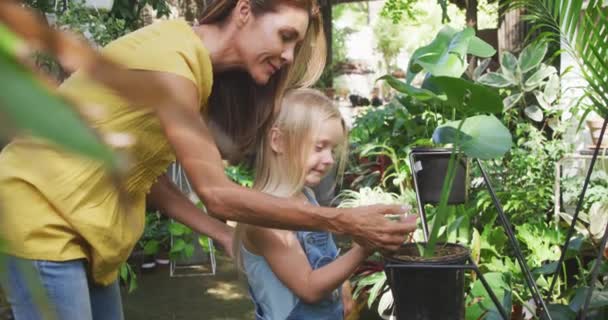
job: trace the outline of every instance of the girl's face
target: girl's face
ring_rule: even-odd
[[[313,187],[319,184],[324,176],[327,174],[334,164],[335,148],[345,141],[344,130],[341,119],[335,118],[334,118],[323,121],[320,126],[318,134],[314,138],[311,150],[305,164],[305,182],[306,186]]]
[[[308,28],[309,18],[307,11],[303,9],[279,3],[274,11],[269,12],[255,16],[250,12],[240,34],[237,44],[247,70],[255,82],[262,85],[267,83],[271,76],[287,65],[293,63],[296,46],[302,42]]]

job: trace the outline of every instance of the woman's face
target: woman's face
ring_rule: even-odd
[[[279,4],[274,11],[256,15],[251,14],[241,29],[238,44],[246,69],[257,84],[266,84],[272,75],[287,65],[293,63],[295,49],[305,36],[308,27],[309,19],[307,11],[303,9],[283,4]]]

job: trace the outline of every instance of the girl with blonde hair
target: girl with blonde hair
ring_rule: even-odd
[[[341,287],[359,264],[372,252],[370,248],[356,245],[344,255],[340,257],[331,233],[322,231],[293,231],[239,224],[237,228],[234,252],[238,264],[247,277],[251,295],[256,307],[256,320],[308,319],[342,319],[348,311],[342,301]],[[339,173],[343,172],[347,141],[347,129],[339,111],[327,97],[317,91],[309,89],[297,89],[286,94],[276,121],[263,141],[257,159],[254,189],[275,196],[285,198],[294,203],[308,203],[318,205],[311,189],[320,183],[322,178],[337,165]],[[350,292],[344,292],[344,297],[350,297]]]

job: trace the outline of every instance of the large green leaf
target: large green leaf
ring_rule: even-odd
[[[412,55],[408,68],[407,81],[410,84],[416,74],[424,70],[435,76],[442,76],[459,77],[465,72],[468,65],[465,54],[469,53],[469,45],[471,41],[475,36],[473,28],[466,28],[460,32],[448,26],[444,26],[440,31],[435,38],[429,45],[418,48]],[[485,56],[488,54],[488,50],[480,42],[476,41],[471,53],[479,53]]]
[[[519,58],[519,64],[523,73],[525,73],[537,67],[541,63],[547,52],[548,46],[546,42],[536,42],[532,44],[525,47],[522,51]]]
[[[49,92],[26,68],[19,64],[12,54],[4,50],[4,45],[0,50],[0,81],[3,85],[0,97],[0,119],[6,122],[2,125],[11,127],[51,141],[68,149],[100,160],[113,167],[117,164],[112,150],[102,142],[100,138],[90,129],[70,105],[58,96]],[[6,40],[3,34],[0,34],[2,38]]]
[[[491,159],[500,157],[510,150],[512,142],[512,138],[508,129],[493,115],[480,115],[465,119],[460,131],[457,129],[462,121],[452,121],[438,127],[433,134],[433,142],[440,144],[456,144],[459,140],[459,144],[463,152],[469,157],[482,159]]]
[[[383,80],[387,82],[391,87],[400,92],[421,101],[435,100],[446,100],[445,96],[439,96],[429,90],[421,88],[417,88],[410,85],[389,75],[385,75],[377,80]]]
[[[445,77],[431,77],[428,81],[433,90],[437,90],[437,94],[446,96],[448,104],[456,109],[458,113],[466,116],[478,113],[501,113],[503,108],[502,100],[496,90],[459,78]]]
[[[466,320],[489,319],[502,319],[499,313],[485,288],[480,280],[476,280],[473,284],[470,294],[467,298],[467,305],[471,306],[467,308],[466,315]],[[492,272],[484,274],[484,276],[490,287],[502,305],[506,312],[510,315],[512,306],[512,291],[507,277],[501,273]]]
[[[547,307],[552,319],[557,320],[575,320],[576,318],[576,313],[571,310],[567,306],[559,304],[549,304]]]
[[[589,287],[583,287],[577,289],[575,295],[571,301],[569,305],[572,311],[577,312],[581,309],[589,292]],[[592,295],[589,307],[591,309],[599,308],[608,306],[608,291],[602,291],[595,289]]]
[[[476,36],[471,38],[468,49],[468,54],[470,54],[482,58],[489,58],[493,56],[497,51],[489,44]]]

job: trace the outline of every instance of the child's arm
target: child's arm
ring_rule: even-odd
[[[301,299],[307,303],[315,303],[326,297],[334,290],[342,285],[360,264],[373,252],[356,244],[345,255],[341,256],[334,261],[323,267],[313,270],[299,242],[293,233],[288,231],[272,229],[252,227],[247,232],[248,241],[257,253],[265,257],[272,270],[281,281]]]

